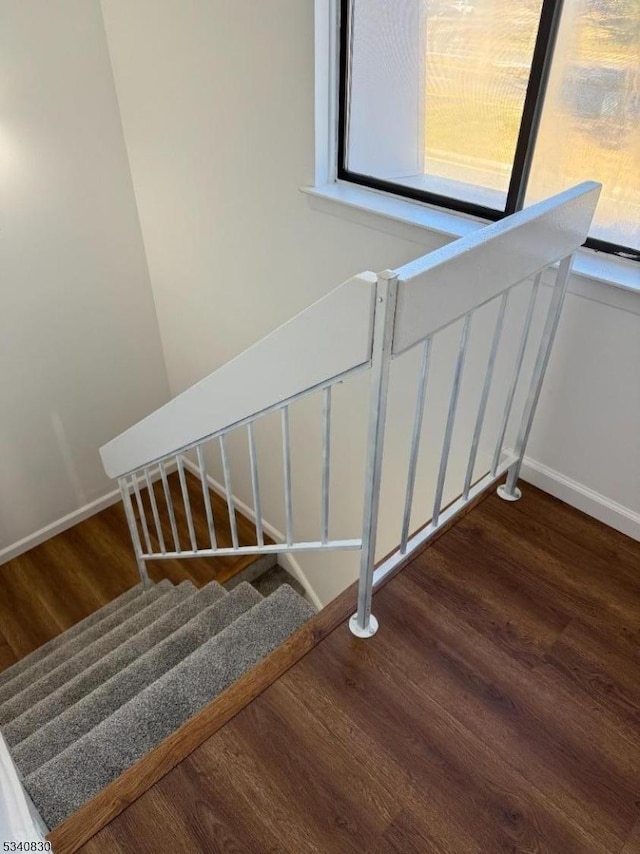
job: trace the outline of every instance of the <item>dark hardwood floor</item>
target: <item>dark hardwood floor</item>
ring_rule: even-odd
[[[122,504],[118,503],[0,567],[0,670],[4,669],[121,594],[140,581]],[[213,579],[223,583],[252,563],[256,556],[239,555],[217,558],[152,561],[147,564],[150,578],[156,582],[166,577],[176,584],[189,579],[199,588]],[[208,545],[208,531],[200,481],[187,472],[188,491],[198,543]],[[232,546],[226,501],[211,492],[218,544],[222,547]],[[185,548],[189,540],[187,525],[177,474],[171,474],[169,479],[180,540]],[[154,486],[164,536],[167,544],[171,543],[170,525],[160,483]],[[236,512],[239,542],[248,545],[256,542],[254,525]],[[147,506],[147,516],[152,519],[151,511]]]
[[[640,854],[640,822],[636,824],[636,825],[621,853],[622,854]]]
[[[508,505],[492,494],[375,595],[373,608],[382,626],[373,640],[354,640],[344,623],[82,848],[83,854],[198,852],[226,854],[554,854],[640,854],[640,545],[525,484],[523,501]]]

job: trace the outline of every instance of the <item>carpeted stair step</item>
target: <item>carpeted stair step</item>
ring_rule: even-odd
[[[23,776],[28,775],[79,739],[140,692],[174,667],[210,638],[225,628],[263,599],[250,585],[243,584],[216,601],[167,638],[95,690],[12,749],[12,755]],[[199,593],[206,594],[207,587]]]
[[[227,580],[224,584],[225,588],[229,590],[240,584],[245,582],[250,583],[256,586],[256,581],[268,571],[277,565],[277,553],[259,555],[247,566]]]
[[[278,558],[276,554],[266,554],[260,556],[248,566],[224,583],[226,589],[230,590],[242,582],[248,582],[265,597],[270,595],[282,585],[287,584],[304,598],[306,594],[304,588],[296,578],[278,564]]]
[[[133,610],[129,618],[107,631],[106,624],[112,619],[109,618],[62,648],[59,653],[66,653],[61,662],[0,706],[0,725],[5,725],[26,711],[53,691],[110,652],[130,637],[143,629],[178,602],[192,593],[193,587],[190,582],[184,582],[176,588],[168,581],[162,581],[151,590],[129,604],[122,610],[127,611],[140,600],[144,599],[144,606]],[[101,633],[101,626],[105,626],[105,633]],[[93,638],[89,642],[89,634]],[[31,674],[31,669],[25,675]]]
[[[142,586],[138,585],[124,593],[98,610],[89,615],[84,619],[66,630],[32,652],[5,670],[0,675],[0,689],[31,667],[45,658],[71,640],[77,637],[94,626],[117,610],[126,605],[142,593]]]
[[[220,584],[212,582],[199,591],[192,585],[187,586],[191,593],[184,601],[180,602],[146,628],[129,638],[110,654],[100,659],[41,700],[3,728],[4,738],[10,746],[16,745],[77,703],[180,628],[203,610],[228,594]]]
[[[284,586],[245,613],[89,732],[26,778],[25,785],[49,828],[56,826],[191,717],[221,692],[279,645],[314,613],[314,609],[288,586]]]
[[[0,710],[5,702],[13,697],[58,666],[65,660],[74,656],[78,650],[83,648],[135,614],[174,586],[168,581],[162,581],[146,592],[142,592],[125,603],[75,637],[65,639],[66,633],[62,636],[66,641],[45,657],[35,663],[0,688]]]
[[[286,570],[276,563],[270,567],[252,582],[253,586],[265,597],[269,596],[279,588],[285,584],[290,585],[300,596],[305,597],[305,592],[304,587]]]

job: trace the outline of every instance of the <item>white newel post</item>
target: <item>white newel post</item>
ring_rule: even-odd
[[[378,627],[377,621],[371,613],[372,589],[379,507],[382,464],[387,405],[389,372],[393,340],[393,330],[397,298],[398,278],[393,271],[385,271],[379,275],[376,288],[376,299],[371,366],[372,370],[367,458],[366,468],[361,561],[357,613],[351,617],[349,625],[352,633],[361,638],[368,638],[374,635]]]

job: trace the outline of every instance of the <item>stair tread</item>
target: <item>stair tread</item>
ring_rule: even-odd
[[[255,556],[255,560],[224,582],[225,589],[230,590],[241,583],[246,582],[253,584],[254,586],[259,579],[272,568],[277,565],[277,555],[273,553]]]
[[[178,664],[200,646],[260,601],[263,597],[248,584],[244,584],[208,605],[206,596],[200,597],[204,604],[203,610],[166,638],[76,703],[12,749],[13,758],[24,776],[31,773],[92,729],[145,688]],[[199,592],[205,594],[206,588]]]
[[[130,637],[112,653],[100,658],[17,717],[3,728],[4,738],[10,746],[18,745],[52,720],[57,717],[177,630],[199,612],[227,594],[223,587],[214,581],[199,591],[191,585],[191,593],[184,600],[174,603],[173,607],[139,632]]]
[[[176,588],[168,581],[163,581],[123,608],[127,616],[126,620],[116,620],[117,613],[113,615],[114,625],[109,618],[63,647],[59,653],[49,657],[24,674],[28,680],[19,692],[4,701],[0,707],[0,724],[4,726],[84,669],[151,622],[171,606],[172,601],[183,598],[191,582],[184,582]]]
[[[18,661],[10,667],[0,673],[0,689],[37,663],[47,657],[53,652],[69,641],[77,637],[100,622],[104,619],[142,594],[142,584],[138,585],[126,591],[118,597],[42,645],[29,654]]]
[[[255,588],[264,596],[268,596],[281,586],[286,583],[293,588],[300,596],[305,597],[305,590],[301,583],[276,562],[259,575],[252,583]]]
[[[286,584],[253,607],[159,678],[78,740],[27,777],[25,783],[36,806],[50,827],[57,825],[185,722],[216,696],[278,646],[314,613],[314,609]]]

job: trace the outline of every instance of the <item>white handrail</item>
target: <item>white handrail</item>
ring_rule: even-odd
[[[307,392],[368,362],[371,356],[371,338],[376,276],[365,272],[346,282],[242,353],[101,448],[100,452],[106,473],[113,478],[118,478],[193,446],[204,439],[253,418],[287,400]]]
[[[434,332],[494,298],[505,290],[570,255],[586,240],[601,186],[594,182],[585,182],[573,188],[463,237],[396,270],[399,282],[393,351],[394,355],[405,351]]]
[[[393,271],[356,276],[248,350],[105,446],[101,451],[107,473],[118,477],[143,583],[147,584],[146,561],[184,557],[357,549],[361,551],[358,610],[349,623],[353,634],[369,638],[378,628],[370,609],[374,587],[449,522],[457,512],[507,473],[507,482],[498,492],[506,501],[518,499],[517,481],[556,331],[575,251],[586,239],[600,190],[599,184],[587,182],[491,225]],[[370,370],[371,384],[368,443],[361,536],[341,539],[331,538],[329,504],[331,461],[331,387],[338,382],[365,368]],[[420,344],[424,347],[417,390],[403,514],[398,548],[374,571],[391,359]],[[289,403],[315,392],[323,392],[321,511],[316,539],[295,540],[291,479]],[[430,403],[426,385],[433,370],[432,345],[435,338],[456,321],[460,324],[457,354],[454,361],[431,518],[412,535],[410,530],[425,408]],[[469,445],[457,496],[451,502],[450,463],[462,388],[478,309],[495,302],[496,314]],[[273,545],[264,543],[255,423],[262,415],[280,408],[286,526],[285,542]],[[231,464],[225,441],[226,433],[246,425],[255,521],[255,544],[240,544],[231,489]],[[492,462],[478,478],[475,469],[504,328],[515,321],[518,334],[514,367],[504,382],[506,397],[492,440]],[[232,547],[218,546],[204,459],[205,444],[219,438]],[[205,544],[197,542],[186,478],[183,451],[195,448],[209,532]],[[504,452],[505,436],[523,376],[524,352],[536,347],[513,454]],[[190,548],[180,541],[165,467],[177,467]],[[558,261],[552,295],[538,342],[531,333],[542,280],[551,276]],[[170,528],[163,532],[153,478],[162,480],[158,490],[166,505]],[[510,293],[530,288],[524,311]],[[512,302],[525,320],[509,318]],[[141,481],[148,493],[146,505],[140,490]],[[173,539],[175,551],[165,545]]]

